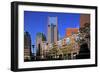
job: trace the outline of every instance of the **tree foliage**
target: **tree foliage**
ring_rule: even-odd
[[[79,37],[80,35],[80,39],[79,43],[81,44],[85,42],[87,41],[85,40],[90,40],[90,24],[89,23],[85,23],[83,28],[82,26],[79,30],[80,34]]]

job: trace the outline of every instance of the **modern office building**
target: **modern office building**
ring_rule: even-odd
[[[37,50],[36,55],[37,59],[42,59],[43,57],[43,50],[42,45],[45,40],[46,42],[46,38],[44,34],[42,33],[37,33],[36,36],[36,46]]]
[[[31,60],[31,37],[29,33],[30,32],[24,32],[24,61],[28,61]]]
[[[51,43],[57,43],[58,39],[58,30],[57,21],[57,17],[48,17],[48,41],[49,45]]]

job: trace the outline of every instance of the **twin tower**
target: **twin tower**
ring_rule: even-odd
[[[56,44],[58,40],[58,18],[56,17],[48,17],[48,25],[47,29],[48,27],[47,38],[48,44],[53,43],[55,43]]]

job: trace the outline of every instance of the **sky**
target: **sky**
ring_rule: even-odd
[[[36,33],[41,32],[44,34],[45,34],[45,35],[47,39],[47,29],[48,21],[48,17],[52,17],[53,18],[49,19],[49,23],[55,23],[56,19],[55,21],[55,17],[57,17],[58,26],[59,38],[63,38],[65,35],[67,27],[68,28],[79,28],[80,26],[80,14],[74,13],[60,13],[56,12],[58,13],[54,12],[38,12],[34,11],[36,12],[32,11],[24,11],[24,32],[27,32],[25,31],[29,32],[29,33],[31,37],[32,45],[36,45]],[[37,50],[33,50],[32,48],[32,52],[34,52]]]

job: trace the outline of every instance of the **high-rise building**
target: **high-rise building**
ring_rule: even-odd
[[[43,56],[43,50],[42,45],[43,41],[46,41],[46,36],[42,33],[37,33],[36,36],[36,44],[37,52],[36,53],[37,59],[41,59]]]
[[[29,33],[30,32],[24,32],[24,61],[28,61],[31,60],[31,37]]]
[[[57,17],[48,17],[48,41],[49,45],[51,43],[57,43],[58,39],[58,30],[57,21]]]

